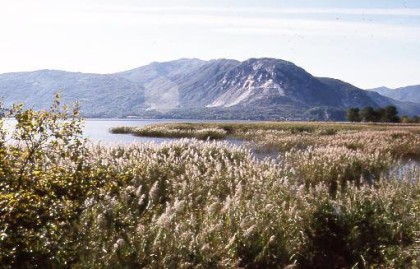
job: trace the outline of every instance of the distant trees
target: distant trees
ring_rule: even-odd
[[[403,123],[420,123],[420,117],[418,116],[414,116],[411,118],[409,118],[409,117],[405,115],[406,116],[402,116],[400,121]]]
[[[355,122],[360,122],[361,120],[360,113],[360,109],[358,108],[351,108],[347,110],[346,114],[346,118],[348,121]]]
[[[383,110],[382,115],[381,113],[382,118],[383,116],[382,121],[393,122],[399,122],[400,120],[397,109],[395,106],[386,106]]]
[[[361,121],[370,122],[374,122],[379,121],[378,118],[378,114],[373,107],[368,106],[368,107],[363,108],[360,113],[360,119]]]
[[[347,110],[346,117],[347,120],[353,122],[361,122],[359,121],[368,122],[398,122],[401,120],[398,116],[398,109],[394,106],[391,105],[381,108],[374,109],[373,107],[369,106],[362,109],[356,108],[351,108]]]

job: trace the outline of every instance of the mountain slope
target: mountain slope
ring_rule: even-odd
[[[129,107],[131,113],[143,111],[144,97],[144,88],[140,85],[131,82],[127,80],[114,75],[85,74],[51,70],[39,70],[41,71],[3,74],[0,75],[0,95],[4,100],[6,107],[14,103],[22,102],[28,107],[33,107],[34,109],[47,108],[51,103],[55,92],[60,92],[64,103],[79,102],[81,106],[81,113],[86,116],[92,117],[115,116],[128,116],[123,112]]]
[[[419,104],[412,102],[406,102],[400,101],[381,95],[377,92],[367,91],[368,96],[378,104],[378,106],[382,107],[390,105],[396,106],[399,112],[399,115],[406,115],[411,116],[416,115],[420,115],[420,104]]]
[[[350,84],[337,79],[322,77],[318,77],[318,80],[329,87],[337,91],[336,101],[340,100],[342,105],[346,108],[355,107],[363,107],[370,106],[374,107],[378,106],[374,99],[370,98],[366,98],[366,93],[365,91],[354,86]]]
[[[219,107],[246,106],[258,104],[265,106],[276,106],[286,104],[298,104],[308,106],[333,105],[332,96],[335,93],[326,87],[304,70],[298,67],[292,63],[281,60],[266,58],[260,59],[250,59],[241,63],[226,73],[216,86],[222,94],[217,97],[213,102],[207,105],[209,107]]]
[[[155,109],[159,111],[165,111],[169,109],[193,107],[202,106],[208,102],[208,100],[213,98],[215,85],[224,73],[239,63],[237,60],[212,60],[208,62],[195,59],[181,59],[179,60],[163,63],[153,63],[149,65],[117,74],[117,75],[144,86],[146,90],[145,95],[145,102],[151,109]]]
[[[121,117],[130,116],[163,118],[261,119],[326,120],[344,120],[344,111],[350,107],[395,105],[402,113],[407,115],[420,114],[420,105],[391,99],[372,92],[362,90],[352,85],[336,79],[315,77],[293,63],[273,58],[254,58],[241,62],[234,60],[222,59],[207,61],[196,59],[182,59],[174,61],[152,64],[123,72],[105,75],[77,73],[49,70],[30,72],[0,74],[0,95],[4,98],[6,105],[22,101],[28,106],[36,108],[47,108],[51,102],[53,94],[57,90],[61,91],[63,102],[80,101],[83,116],[92,117]]]
[[[368,90],[373,91],[385,96],[392,98],[399,101],[407,102],[411,102],[415,103],[420,104],[420,85],[415,85],[411,86],[408,86],[395,89],[392,89],[385,87],[376,88]]]
[[[420,105],[410,102],[399,101],[380,94],[376,92],[372,91],[366,91],[356,87],[350,84],[336,79],[328,78],[318,78],[319,80],[328,85],[337,89],[341,90],[341,100],[346,100],[346,107],[360,107],[360,108],[369,106],[376,107],[382,107],[391,105],[396,106],[398,110],[400,115],[416,115],[420,114]],[[391,90],[384,87],[382,87],[381,90]],[[370,99],[365,98],[366,94]]]

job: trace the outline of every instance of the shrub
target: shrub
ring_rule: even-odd
[[[395,187],[396,181],[377,185],[377,190],[368,187],[358,188],[350,187],[345,194],[340,195],[336,199],[317,204],[315,209],[309,218],[309,222],[305,230],[308,239],[300,264],[303,268],[377,268],[385,264],[393,268],[406,268],[412,265],[413,259],[406,256],[404,249],[414,243],[414,232],[417,224],[414,216],[409,213],[410,209],[405,207],[404,202],[400,201],[401,189]]]
[[[92,189],[93,182],[90,182],[86,176],[88,170],[84,165],[87,152],[82,137],[81,121],[78,117],[78,108],[74,107],[70,113],[66,106],[60,107],[58,96],[49,111],[24,110],[22,105],[15,106],[10,110],[8,116],[16,118],[16,125],[11,135],[12,142],[5,142],[6,132],[4,128],[0,145],[0,230],[2,234],[0,242],[0,263],[7,267],[20,268],[38,267],[47,268],[58,266],[64,266],[74,259],[74,244],[76,229],[74,224],[82,210],[82,206]]]

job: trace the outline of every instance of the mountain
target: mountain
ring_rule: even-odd
[[[220,79],[223,74],[239,63],[237,60],[212,60],[207,62],[195,59],[181,59],[179,60],[163,63],[153,63],[149,65],[120,73],[118,75],[131,81],[143,85],[146,89],[146,102],[151,108],[160,111],[177,108],[188,108],[205,106],[212,96],[217,95],[216,84]]]
[[[411,86],[402,87],[395,89],[391,89],[386,87],[382,87],[371,89],[368,90],[373,91],[396,100],[406,102],[411,102],[415,103],[420,104],[420,85],[415,85]]]
[[[350,84],[336,79],[326,78],[317,78],[325,83],[337,89],[340,89],[342,94],[345,95],[340,99],[345,100],[352,102],[346,104],[346,107],[365,107],[369,106],[376,107],[382,107],[392,105],[397,107],[400,115],[420,115],[420,105],[413,102],[407,101],[401,101],[390,98],[376,92],[372,91],[362,91],[358,88]],[[371,100],[367,100],[365,97],[366,93]]]
[[[36,109],[49,107],[55,91],[60,91],[64,102],[80,101],[82,115],[89,117],[123,117],[130,116],[162,118],[251,119],[335,120],[343,120],[346,108],[355,107],[394,105],[403,113],[409,115],[420,114],[420,105],[392,99],[370,91],[365,91],[345,82],[336,79],[315,77],[303,69],[290,62],[271,58],[253,58],[242,62],[234,60],[224,59],[205,61],[197,59],[181,59],[168,62],[154,63],[127,71],[111,74],[92,74],[47,70],[28,72],[0,74],[0,95],[4,99],[6,106],[18,102],[23,102],[28,106]]]
[[[114,75],[107,75],[76,73],[51,70],[42,70],[33,72],[11,73],[0,75],[0,97],[3,98],[6,108],[12,104],[22,102],[27,106],[35,109],[48,108],[52,101],[55,91],[61,93],[63,103],[71,103],[75,101],[79,102],[81,106],[81,112],[84,116],[91,117],[116,116],[125,116],[121,111],[125,111],[129,107],[132,112],[139,112],[144,110],[144,88],[140,85]]]

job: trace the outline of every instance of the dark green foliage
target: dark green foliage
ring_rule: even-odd
[[[396,107],[394,106],[385,106],[383,110],[383,114],[382,119],[386,122],[399,122],[398,112]]]
[[[361,120],[360,113],[360,109],[358,108],[351,108],[347,111],[346,115],[346,119],[349,121],[354,122],[360,122]]]
[[[362,121],[367,122],[386,122],[395,123],[400,121],[398,114],[397,108],[391,105],[381,108],[375,109],[369,106],[364,108],[361,110],[358,108],[351,108],[347,110],[346,117],[347,121],[356,122]]]
[[[368,106],[370,107],[366,107],[361,110],[360,113],[361,120],[365,122],[375,122],[377,119],[377,115],[374,109],[375,108]]]
[[[285,240],[280,233],[277,237],[277,240],[267,241],[262,234],[256,233],[246,239],[240,242],[237,247],[237,254],[240,260],[240,267],[252,269],[265,268],[284,268],[284,266],[290,262],[288,256],[291,253],[288,253],[287,246],[285,246]],[[279,227],[278,231],[281,231],[281,227]]]
[[[343,205],[331,203],[321,204],[311,217],[310,223],[306,233],[309,239],[307,252],[304,252],[301,264],[303,268],[375,268],[380,264],[384,263],[387,255],[401,247],[411,244],[412,236],[409,231],[395,224],[398,219],[398,212],[390,212],[382,202],[368,199],[365,197],[358,201],[351,201],[354,205],[347,204]],[[400,265],[404,264],[404,259],[400,256]]]
[[[402,116],[401,118],[401,122],[404,123],[420,123],[420,117],[418,116],[414,116],[411,118],[410,118],[407,116]]]

